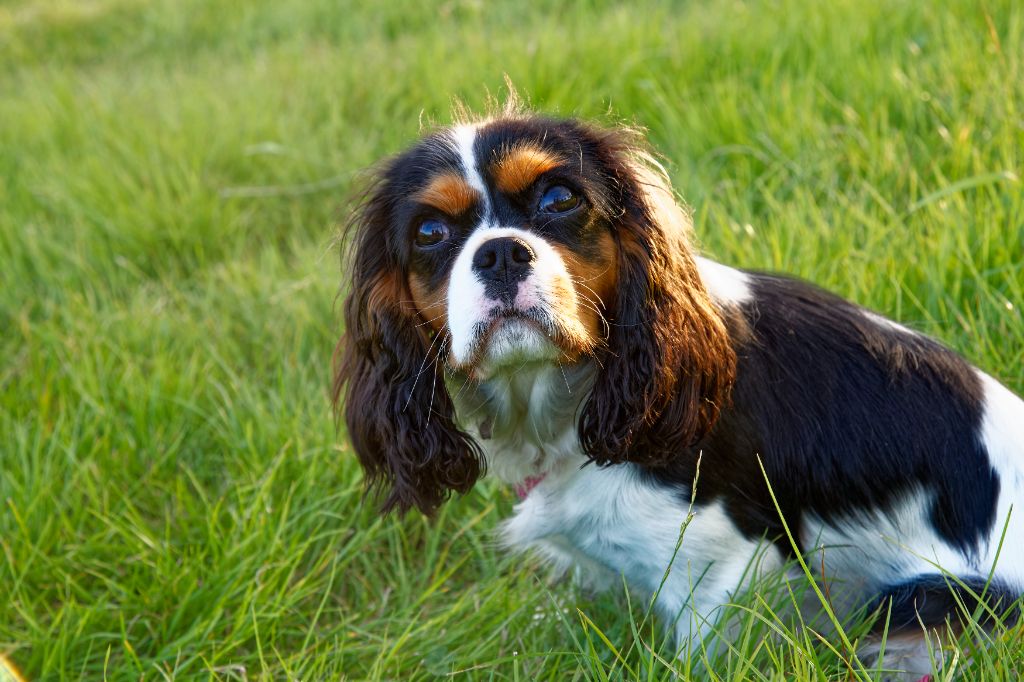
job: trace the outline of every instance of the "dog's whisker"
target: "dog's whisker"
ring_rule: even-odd
[[[606,306],[603,300],[593,289],[580,281],[575,282],[583,287],[593,295],[594,299],[601,304],[602,307]]]
[[[557,363],[568,393],[571,395],[572,391],[567,377],[565,373],[564,367],[560,360],[556,360]]]
[[[444,312],[430,319],[424,321],[415,325],[416,328],[418,328],[432,323],[440,319],[444,318],[448,313]]]
[[[415,394],[415,391],[419,381],[420,376],[422,375],[427,362],[430,356],[430,353],[438,339],[440,338],[440,334],[434,336],[430,343],[415,377],[413,385],[409,392],[409,396],[402,410],[403,414],[407,410]]]

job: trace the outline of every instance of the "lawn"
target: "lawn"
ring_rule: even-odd
[[[841,641],[775,618],[771,595],[738,598],[741,627],[731,651],[715,661],[669,663],[660,628],[623,589],[595,596],[554,581],[530,558],[508,556],[495,544],[494,529],[514,503],[514,494],[489,480],[436,517],[378,518],[342,430],[336,430],[328,399],[332,350],[340,332],[338,228],[362,168],[409,143],[429,121],[449,121],[452,97],[477,108],[509,78],[544,112],[645,125],[692,212],[703,251],[731,265],[794,272],[943,340],[1020,393],[1024,388],[1024,7],[1015,0],[924,2],[913,0],[632,3],[486,2],[356,3],[343,0],[4,0],[0,5],[0,575],[0,648],[32,679],[435,679],[671,679],[710,668],[720,680],[870,680]],[[1024,670],[1024,637],[1019,630],[997,633],[982,653],[948,652],[967,679],[1016,679]]]

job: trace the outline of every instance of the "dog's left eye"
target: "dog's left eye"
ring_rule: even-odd
[[[450,235],[450,231],[447,225],[440,221],[436,220],[425,220],[418,228],[415,239],[415,243],[421,247],[428,247],[433,246],[447,239]]]
[[[580,205],[581,199],[568,188],[560,185],[556,185],[546,190],[539,203],[539,212],[553,214],[564,213],[572,210]]]

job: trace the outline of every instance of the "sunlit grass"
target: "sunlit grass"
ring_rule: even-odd
[[[514,502],[510,492],[488,482],[446,507],[437,520],[378,518],[361,490],[359,470],[329,411],[330,355],[341,326],[335,296],[343,282],[333,244],[345,197],[362,169],[417,137],[422,121],[447,121],[453,96],[477,107],[509,77],[545,112],[643,124],[693,211],[702,248],[725,263],[793,272],[941,338],[1019,392],[1024,390],[1024,72],[1024,11],[1014,2],[920,2],[630,3],[360,3],[319,0],[38,2],[0,5],[0,353],[0,647],[33,678],[432,678],[455,672],[472,679],[665,679],[711,669],[720,679],[843,680],[864,675],[839,639],[785,616],[790,586],[776,581],[737,601],[730,649],[710,662],[694,651],[677,662],[657,620],[622,589],[597,597],[546,580],[543,568],[499,549],[493,531]],[[1020,629],[996,632],[981,654],[950,653],[967,679],[1016,679],[1023,667]],[[854,643],[865,625],[850,622],[846,635]]]

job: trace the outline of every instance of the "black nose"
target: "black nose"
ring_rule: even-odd
[[[486,282],[503,283],[509,285],[525,279],[531,269],[531,265],[535,259],[535,255],[528,245],[522,240],[510,237],[492,239],[482,244],[474,254],[472,263],[474,271]]]

